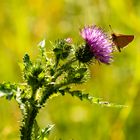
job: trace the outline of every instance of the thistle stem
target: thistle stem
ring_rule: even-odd
[[[30,100],[29,98],[28,102],[27,100],[24,106],[24,109],[22,108],[21,107],[22,111],[23,118],[22,121],[22,125],[20,130],[21,134],[21,140],[32,140],[32,132],[35,119],[39,110],[39,109],[36,105],[34,97],[35,97],[36,90],[33,88],[32,91],[32,96]]]
[[[23,127],[22,125],[20,132],[21,130],[21,140],[32,140],[31,136],[32,134],[33,125],[38,112],[38,108],[37,108],[34,106],[30,106],[30,108],[28,108],[26,113],[24,114],[22,122],[23,123]]]

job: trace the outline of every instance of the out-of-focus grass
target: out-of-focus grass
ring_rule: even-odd
[[[109,66],[96,64],[91,66],[91,79],[85,84],[79,87],[92,94],[97,97],[102,97],[106,100],[120,104],[126,105],[129,107],[120,109],[116,108],[106,108],[97,106],[86,102],[82,102],[75,98],[74,99],[70,96],[60,97],[54,98],[48,102],[45,108],[40,113],[38,120],[41,126],[44,127],[49,123],[55,124],[55,128],[51,134],[50,140],[62,138],[64,140],[70,139],[79,140],[94,140],[92,139],[101,140],[103,139],[108,140],[136,140],[140,139],[140,112],[139,114],[140,106],[140,45],[140,7],[140,1],[136,0],[119,0],[115,1],[111,0],[103,1],[105,0],[76,0],[38,0],[0,0],[0,6],[1,10],[0,15],[0,58],[1,56],[0,63],[1,68],[0,71],[0,82],[5,81],[18,82],[22,82],[21,72],[17,63],[22,61],[23,56],[27,51],[31,56],[33,60],[36,57],[38,52],[36,45],[41,39],[46,38],[49,46],[49,40],[53,41],[58,38],[66,37],[70,37],[74,38],[74,42],[79,42],[81,39],[79,35],[79,30],[83,25],[96,24],[104,28],[109,33],[111,33],[108,25],[111,24],[114,31],[118,33],[130,34],[134,34],[135,38],[133,42],[120,53],[116,52],[114,56],[114,60],[113,64]],[[19,139],[19,133],[18,131],[20,123],[20,113],[17,105],[14,101],[10,102],[0,98],[0,139],[9,140],[14,140]]]

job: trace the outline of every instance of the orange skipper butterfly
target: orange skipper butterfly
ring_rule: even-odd
[[[121,48],[123,48],[131,42],[133,41],[134,37],[134,35],[128,35],[118,34],[112,33],[111,36],[112,36],[112,40],[114,44],[117,48],[119,52],[121,52]],[[110,28],[111,28],[111,27],[109,24]]]

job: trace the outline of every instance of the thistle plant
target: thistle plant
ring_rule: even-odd
[[[74,45],[71,38],[63,39],[58,40],[50,44],[52,48],[52,52],[47,53],[46,47],[45,40],[41,41],[38,45],[40,53],[36,61],[32,61],[29,55],[25,54],[23,58],[23,62],[22,66],[23,76],[24,83],[16,83],[4,82],[0,84],[0,97],[5,97],[9,100],[14,99],[17,101],[22,114],[22,117],[20,131],[20,136],[21,140],[44,140],[44,138],[48,138],[50,131],[53,127],[53,125],[49,125],[45,128],[41,129],[38,124],[36,120],[37,115],[38,115],[40,110],[44,107],[46,102],[55,94],[60,95],[70,94],[71,96],[75,96],[82,100],[87,100],[92,103],[100,105],[109,106],[120,106],[101,100],[100,98],[94,97],[80,90],[74,90],[72,87],[73,84],[81,84],[87,81],[89,77],[89,65],[92,65],[95,61],[99,61],[100,63],[109,64],[112,62],[113,58],[112,54],[114,49],[113,48],[113,44],[106,33],[100,28],[96,26],[88,26],[81,29],[80,34],[83,39],[84,39],[84,43],[78,45]],[[51,53],[51,56],[47,55]]]

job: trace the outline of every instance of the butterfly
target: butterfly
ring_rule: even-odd
[[[118,34],[112,33],[111,36],[112,36],[112,40],[114,44],[117,48],[120,53],[122,51],[120,50],[129,44],[129,43],[133,41],[134,37],[134,35],[130,35]],[[110,28],[111,28],[111,27],[109,24]]]

